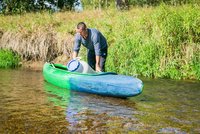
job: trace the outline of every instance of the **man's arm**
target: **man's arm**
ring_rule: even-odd
[[[74,59],[78,56],[78,52],[74,51],[73,54],[72,58]]]
[[[73,53],[72,57],[73,59],[77,57],[80,49],[81,43],[80,39],[80,35],[76,34],[75,37],[74,44]]]
[[[98,72],[102,71],[100,67],[100,56],[97,56],[96,54],[96,63],[95,68],[97,72]]]
[[[96,57],[95,55],[96,59],[96,63],[95,68],[97,72],[100,72],[101,71],[100,64],[101,51],[100,48],[100,37],[99,33],[97,33],[93,36],[93,40],[95,53]]]

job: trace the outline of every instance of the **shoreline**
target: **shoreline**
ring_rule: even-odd
[[[43,67],[43,65],[44,65],[46,61],[22,61],[21,64],[21,68],[26,69],[28,69],[38,71],[42,71]],[[63,55],[59,56],[51,62],[55,63],[59,63],[64,65],[67,64],[70,59],[71,58],[66,55]]]

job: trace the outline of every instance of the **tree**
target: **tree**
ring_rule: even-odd
[[[57,9],[66,10],[72,10],[73,4],[79,0],[0,0],[0,10],[2,7],[2,12],[6,14],[21,13],[26,12],[37,11],[44,10],[49,9],[47,10],[52,10],[56,11]]]

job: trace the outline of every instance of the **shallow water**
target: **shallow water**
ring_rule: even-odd
[[[114,98],[70,91],[56,87],[48,83],[43,80],[42,72],[18,69],[18,70],[8,70],[0,70],[0,133],[67,133],[71,132],[118,133],[129,133],[127,132],[137,133],[200,133],[200,108],[199,104],[200,100],[200,81],[180,81],[159,79],[157,80],[141,78],[144,83],[144,92],[138,96],[125,99]]]

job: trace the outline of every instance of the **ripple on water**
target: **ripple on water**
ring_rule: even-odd
[[[74,127],[80,130],[82,128],[84,129],[82,131],[88,130],[86,131],[93,130],[110,131],[114,129],[120,131],[126,131],[135,130],[141,126],[141,125],[138,120],[134,115],[139,114],[134,107],[136,103],[132,102],[133,103],[128,105],[130,106],[124,105],[122,105],[128,102],[129,104],[128,100],[113,98],[105,97],[101,97],[94,95],[92,95],[75,93],[70,97],[70,101],[66,109],[66,120],[70,122],[69,130],[74,131]]]
[[[127,99],[121,99],[74,92],[56,87],[44,82],[42,72],[27,71],[21,70],[0,70],[0,75],[4,76],[0,78],[0,133],[56,133],[79,132],[90,133],[95,132],[104,133],[108,132],[113,133],[129,133],[127,132],[139,133],[199,133],[200,116],[199,115],[200,108],[199,103],[200,89],[199,91],[200,83],[198,82],[177,81],[169,80],[144,80],[145,89],[141,95]]]

